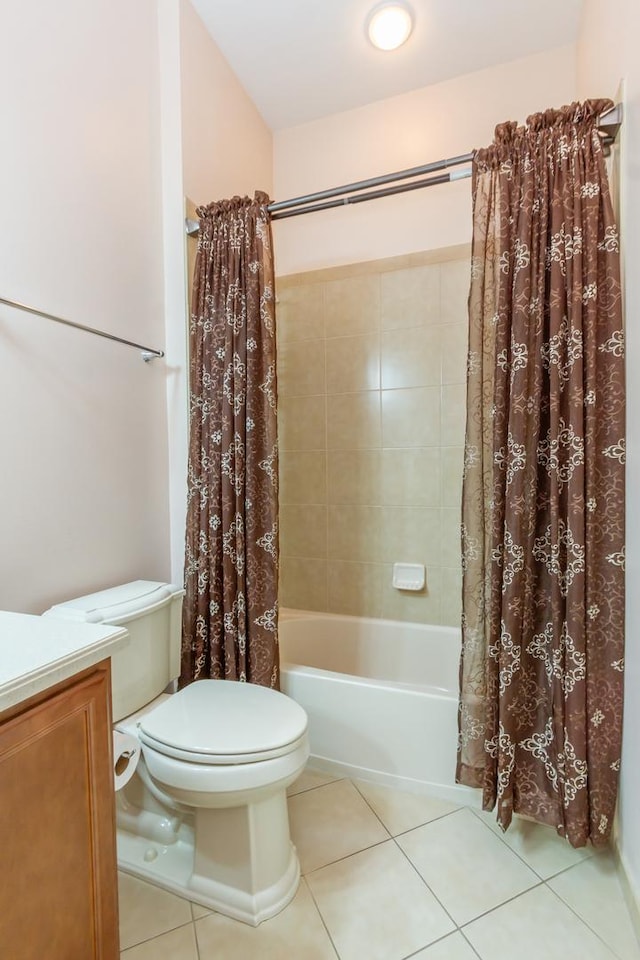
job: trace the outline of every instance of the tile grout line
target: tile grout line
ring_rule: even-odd
[[[478,811],[474,808],[469,808],[479,822],[483,824],[486,829],[497,839],[517,858],[531,871],[535,874],[542,883],[546,882],[545,878],[515,850],[511,847],[509,843],[504,839],[504,835],[493,830],[486,821],[480,814],[487,811]]]
[[[462,927],[467,925],[495,910],[530,891],[542,885],[546,885],[546,883],[543,879],[539,877],[537,873],[530,868],[528,864],[525,864],[537,878],[538,882],[525,890],[517,894],[505,901],[486,911],[464,924],[460,925],[451,914],[431,887],[419,871],[413,862],[397,841],[397,837],[404,836],[411,832],[415,829],[419,829],[421,827],[416,827],[392,837],[391,838],[413,869],[417,874],[423,883],[443,909],[452,922],[454,923],[456,931],[463,933]],[[434,819],[433,821],[428,821],[420,826],[425,826],[427,823],[436,822],[436,820],[440,820],[459,812],[467,807],[462,807]],[[371,809],[373,813],[377,816],[376,812],[373,809],[364,796],[360,794]],[[385,824],[378,818],[385,829],[387,829]],[[356,783],[352,784],[358,789]],[[486,827],[490,830],[492,828]],[[359,789],[357,793],[360,793]],[[509,846],[506,843],[505,846]],[[452,934],[455,931],[451,931]]]
[[[201,960],[200,948],[199,944],[198,931],[196,924],[195,917],[193,923],[193,927],[194,939],[196,947],[196,960]]]
[[[392,839],[402,836],[430,823],[444,818],[458,812],[460,809],[464,809],[464,805],[446,813],[438,815],[438,816],[415,825],[415,826],[407,829],[396,834],[393,834],[368,800],[360,790],[356,780],[351,780],[351,782],[362,798],[387,831]],[[364,781],[370,782],[375,786],[381,786],[386,789],[390,789],[381,784],[377,784],[372,781]],[[418,793],[414,796],[420,796]]]
[[[464,933],[464,929],[479,920],[522,897],[541,886],[545,886],[545,882],[539,879],[537,883],[534,884],[530,887],[515,894],[504,901],[485,911],[460,925],[459,929],[461,933]]]
[[[176,930],[181,929],[194,923],[192,911],[191,913],[192,919],[184,923],[177,924],[177,925],[152,936],[143,939],[124,948],[119,950],[120,954],[125,953],[130,950],[143,944],[152,942],[160,937],[173,932]],[[190,904],[191,904],[191,901],[186,901]]]
[[[461,928],[459,931],[464,940],[468,945],[473,952],[480,960],[484,960],[481,955],[471,942],[464,931]]]
[[[293,799],[295,797],[330,784],[330,783],[334,783],[348,778],[339,777],[334,778],[336,779],[329,780],[325,783],[320,784],[316,784],[302,789],[296,792],[287,795],[287,800]]]
[[[470,924],[531,891],[537,887],[545,885],[545,881],[540,878],[532,871],[537,878],[538,882],[500,903],[467,921],[463,924],[458,924],[453,917],[419,871],[408,855],[397,842],[396,838],[392,838],[398,847],[419,877],[445,911],[455,925],[456,929],[462,933],[464,928]]]
[[[480,814],[487,811],[478,811],[473,807],[468,807],[477,818],[495,836],[526,866],[539,877],[542,882],[546,884],[551,880],[577,867],[591,859],[595,856],[595,851],[592,849],[589,855],[574,863],[564,867],[546,877],[537,870],[516,850],[509,844],[505,838],[506,833],[499,833],[492,829]]]
[[[301,883],[304,883],[319,916],[322,924],[325,930],[333,948],[337,958],[341,960],[338,950],[324,918],[321,910],[312,891],[311,887],[306,880],[306,877],[301,876]]]
[[[608,943],[604,939],[584,918],[580,916],[572,906],[568,903],[545,881],[544,885],[557,900],[566,908],[588,929],[598,938],[617,960],[623,960],[618,952]]]
[[[449,935],[461,929],[460,928],[457,922],[433,890],[419,871],[408,855],[397,842],[396,838],[392,839],[398,849],[426,888],[431,894],[450,920],[454,925],[454,930],[449,931]]]
[[[388,835],[388,837],[348,854],[314,868],[306,873],[301,873],[301,876],[305,878],[305,879],[315,873],[328,867],[344,861],[359,854],[375,848],[389,842],[389,841],[394,839]]]

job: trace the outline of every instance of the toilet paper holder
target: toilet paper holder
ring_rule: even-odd
[[[113,731],[114,787],[116,791],[120,790],[133,776],[139,761],[141,749],[139,741],[133,735]]]

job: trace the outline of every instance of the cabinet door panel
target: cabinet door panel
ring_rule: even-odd
[[[103,667],[0,725],[0,955],[16,960],[110,960],[117,957],[117,901],[111,766],[108,670]]]

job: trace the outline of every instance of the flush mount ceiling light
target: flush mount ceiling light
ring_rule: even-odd
[[[367,30],[370,41],[377,48],[383,50],[393,50],[399,47],[408,39],[413,27],[413,17],[410,9],[405,3],[386,3],[377,6],[370,14],[367,23]]]

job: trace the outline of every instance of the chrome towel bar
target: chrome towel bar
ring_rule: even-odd
[[[164,357],[164,351],[156,350],[118,336],[60,317],[7,298],[0,297],[0,303],[8,306],[89,333],[139,349],[143,360],[147,362]]]

